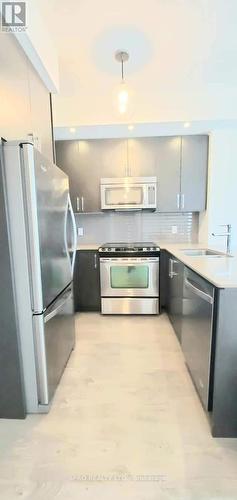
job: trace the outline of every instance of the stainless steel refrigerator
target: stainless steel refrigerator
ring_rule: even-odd
[[[9,240],[14,281],[14,288],[23,372],[24,388],[27,412],[47,412],[54,393],[75,343],[75,333],[72,283],[77,239],[75,220],[70,200],[68,177],[63,171],[44,157],[29,143],[16,141],[3,144],[3,171]],[[72,231],[73,251],[70,252],[69,236]]]

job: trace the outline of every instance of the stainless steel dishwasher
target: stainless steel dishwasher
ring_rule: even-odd
[[[184,275],[183,314],[181,341],[183,352],[192,378],[206,411],[211,409],[211,390],[212,361],[214,302],[215,287],[213,286],[197,274],[185,266]]]

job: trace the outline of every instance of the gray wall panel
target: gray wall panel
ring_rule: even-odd
[[[25,403],[19,347],[17,327],[17,320],[15,308],[9,244],[8,239],[8,233],[6,221],[5,198],[3,188],[3,176],[1,158],[0,159],[0,225],[1,229],[0,248],[1,281],[0,304],[0,398],[0,418],[24,418],[26,414],[25,409]]]

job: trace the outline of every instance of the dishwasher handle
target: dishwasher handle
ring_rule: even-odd
[[[188,288],[199,297],[207,302],[211,304],[213,304],[214,300],[213,296],[211,296],[196,286],[187,278],[185,280],[185,286]]]

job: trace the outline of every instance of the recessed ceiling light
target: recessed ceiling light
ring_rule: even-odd
[[[69,129],[71,133],[75,133],[76,131],[77,130],[73,127],[72,127]]]
[[[128,130],[131,131],[134,129],[134,125],[130,124],[132,125],[128,125]]]
[[[187,128],[191,126],[191,123],[189,122],[184,122],[184,127]]]

